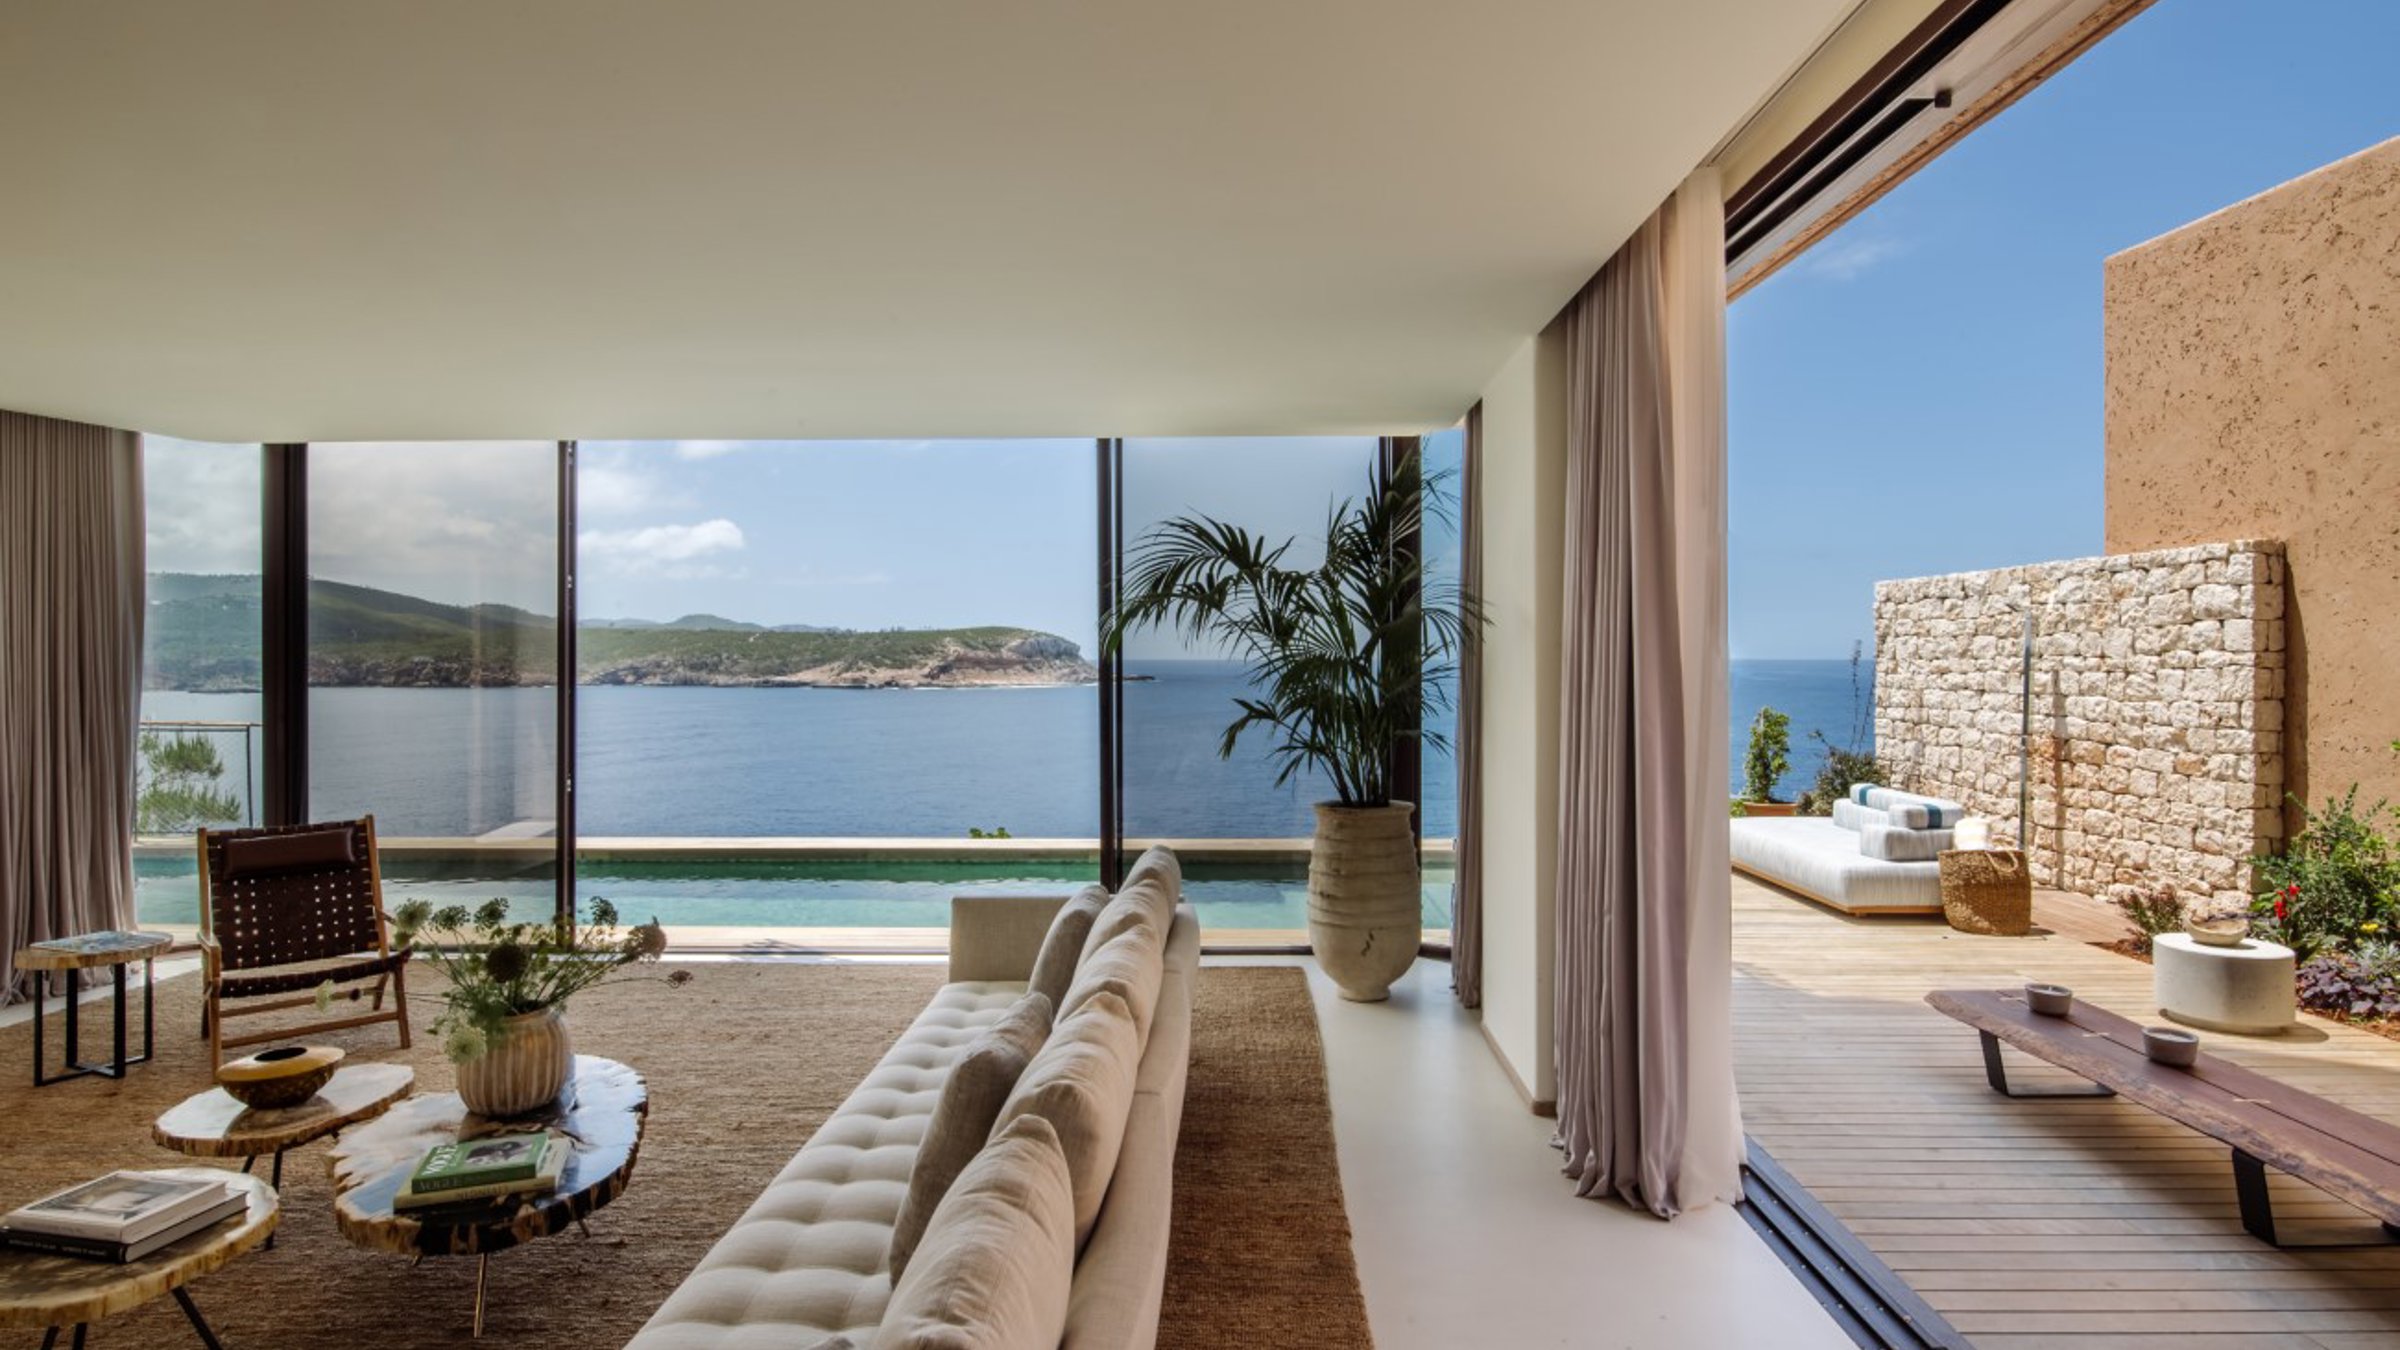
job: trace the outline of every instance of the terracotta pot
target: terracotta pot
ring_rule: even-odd
[[[1743,800],[1742,805],[1744,818],[1770,818],[1791,817],[1796,814],[1797,804],[1793,802],[1776,802],[1753,800]]]
[[[1309,873],[1309,930],[1313,954],[1343,997],[1355,1001],[1379,1001],[1388,997],[1389,986],[1414,963],[1422,937],[1422,902],[1417,845],[1411,829],[1412,803],[1397,802],[1382,807],[1357,807],[1319,802]]]
[[[569,1033],[559,1012],[553,1008],[514,1016],[504,1021],[501,1035],[479,1055],[456,1066],[457,1091],[469,1111],[489,1118],[526,1114],[555,1102],[572,1073],[573,1053]]]

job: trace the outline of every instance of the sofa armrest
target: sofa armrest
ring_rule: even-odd
[[[949,947],[949,981],[1023,981],[1029,979],[1053,919],[1070,897],[1063,895],[957,895],[952,898]]]

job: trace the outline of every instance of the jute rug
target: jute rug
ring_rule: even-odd
[[[485,1344],[582,1350],[621,1346],[892,1043],[942,980],[939,966],[708,964],[680,989],[651,981],[610,986],[579,997],[570,1015],[579,1050],[632,1063],[650,1082],[651,1119],[632,1188],[593,1218],[589,1240],[569,1232],[494,1257]],[[1365,1318],[1342,1205],[1315,1013],[1297,969],[1204,969],[1178,1179],[1165,1345],[1180,1347],[1367,1346]],[[194,1295],[230,1350],[448,1346],[468,1340],[474,1262],[406,1259],[351,1247],[333,1227],[322,1142],[287,1156],[279,1243],[193,1285]],[[207,1082],[205,1042],[197,1038],[198,982],[186,976],[159,986],[157,1058],[118,1083],[89,1078],[36,1090],[30,1086],[30,1026],[0,1029],[0,1208],[117,1167],[205,1166],[149,1142],[150,1120]],[[315,1036],[364,1058],[412,1063],[422,1092],[448,1089],[452,1071],[422,1030],[439,1005],[421,993],[412,1008],[421,1033],[413,1051],[399,1052],[389,1026]],[[172,1301],[160,1300],[93,1328],[93,1349],[197,1345]],[[38,1333],[0,1333],[0,1346],[38,1345]],[[101,1052],[93,1018],[86,1022],[86,1055]]]

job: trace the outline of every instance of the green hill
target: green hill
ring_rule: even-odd
[[[1050,634],[1012,627],[861,632],[789,626],[772,629],[706,615],[689,615],[665,625],[624,619],[581,628],[577,636],[579,683],[645,685],[787,685],[841,687],[1074,683],[1094,678],[1075,644]],[[538,685],[555,683],[556,619],[507,605],[457,606],[364,586],[314,578],[309,585],[310,681],[323,686],[430,687]],[[255,690],[259,684],[260,578],[161,573],[150,577],[149,668],[151,687],[208,691]]]

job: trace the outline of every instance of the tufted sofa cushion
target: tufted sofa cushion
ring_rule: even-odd
[[[886,1056],[630,1342],[631,1350],[786,1350],[844,1332],[866,1345],[880,1323],[893,1290],[886,1257],[920,1141],[951,1066],[1022,997],[1026,987],[1017,981],[946,984]]]

